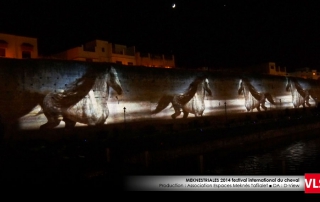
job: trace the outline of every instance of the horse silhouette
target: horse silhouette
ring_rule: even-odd
[[[99,73],[96,69],[90,69],[85,75],[69,85],[63,92],[52,92],[46,95],[41,106],[42,106],[42,110],[48,121],[44,124],[40,126],[40,129],[44,129],[53,128],[59,125],[61,121],[65,121],[65,128],[73,128],[77,122],[89,125],[91,126],[104,124],[109,114],[109,110],[107,105],[107,101],[109,96],[109,88],[112,87],[120,96],[123,91],[115,69],[111,67]]]
[[[25,60],[10,58],[0,58],[0,114],[4,128],[4,136],[7,138],[19,131],[24,129],[21,118],[25,116],[29,118],[32,112],[37,106],[41,106],[42,110],[45,97],[48,99],[48,94],[54,95],[56,92],[60,92],[60,99],[58,95],[52,96],[58,99],[56,103],[60,109],[69,107],[76,104],[86,96],[89,96],[90,91],[96,93],[93,88],[96,78],[109,73],[110,69],[114,64],[110,63],[94,63],[90,62],[46,59],[31,59]],[[30,123],[32,127],[37,127],[39,120],[35,120]],[[109,92],[114,93],[113,90]]]
[[[261,111],[260,107],[264,109],[265,110],[267,110],[267,107],[265,105],[266,100],[268,100],[270,103],[275,105],[276,104],[273,99],[270,93],[267,92],[263,93],[257,91],[251,84],[248,79],[242,78],[244,79],[240,79],[238,89],[238,95],[239,95],[243,94],[245,99],[245,106],[248,112],[251,111],[251,112],[256,108],[259,112]]]
[[[202,116],[205,109],[204,99],[205,97],[206,91],[210,97],[212,94],[211,90],[209,86],[209,82],[207,78],[205,77],[198,77],[190,84],[188,88],[184,93],[176,95],[163,95],[158,102],[157,108],[152,111],[152,115],[158,113],[164,109],[171,103],[175,111],[171,116],[174,119],[180,115],[182,110],[183,114],[184,112],[183,118],[187,118],[189,113],[191,113],[195,115],[195,117]]]
[[[292,103],[294,108],[299,108],[302,104],[303,108],[307,106],[306,105],[309,107],[312,105],[309,103],[310,97],[316,101],[316,98],[312,95],[311,90],[303,89],[302,87],[297,80],[298,79],[292,78],[290,78],[286,77],[286,91],[291,92],[292,98]]]

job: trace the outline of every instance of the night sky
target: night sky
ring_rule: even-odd
[[[292,1],[254,0],[250,1],[242,0],[218,0],[198,1],[192,0],[186,1],[150,0],[124,1],[120,0],[88,1],[71,1],[67,3],[60,1],[19,1],[11,0],[6,3],[0,2],[0,32],[4,33],[29,36],[38,38],[39,54],[44,55],[61,51],[84,43],[91,40],[98,39],[129,46],[135,45],[137,51],[155,53],[172,54],[176,55],[176,66],[181,67],[198,67],[207,66],[211,68],[224,67],[242,67],[270,61],[274,61],[281,66],[287,66],[288,70],[303,67],[309,67],[320,70],[320,10],[317,1]],[[171,7],[175,2],[176,8]]]

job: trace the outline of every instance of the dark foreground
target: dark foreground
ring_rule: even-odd
[[[216,152],[215,159],[224,159],[229,153],[237,154],[238,157],[249,152],[259,151],[286,144],[301,138],[314,138],[318,133],[309,133],[307,128],[290,137],[286,137],[258,142],[253,142],[233,147],[225,143],[236,137],[257,133],[268,130],[274,131],[295,126],[302,126],[307,124],[320,122],[317,108],[310,110],[289,110],[262,114],[254,113],[250,116],[236,117],[228,117],[227,125],[224,118],[216,119],[217,118],[195,119],[182,125],[168,124],[160,129],[152,125],[147,125],[138,130],[134,130],[133,125],[110,130],[94,130],[80,129],[74,132],[70,131],[58,130],[45,133],[41,132],[31,131],[16,135],[21,138],[4,139],[1,144],[0,163],[0,181],[8,187],[60,187],[103,188],[107,190],[122,190],[126,175],[218,175],[222,172],[205,171],[201,164],[203,155],[209,152]],[[225,147],[216,148],[212,146],[222,139]],[[37,138],[41,136],[61,136],[62,132],[65,138]],[[198,160],[199,164],[195,166],[187,163]],[[267,172],[263,174],[278,174]]]

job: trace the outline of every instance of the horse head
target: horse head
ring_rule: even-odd
[[[288,93],[291,89],[291,81],[287,76],[286,78],[286,90]]]
[[[244,89],[243,88],[243,81],[241,78],[238,85],[238,95],[241,95],[242,94]]]
[[[212,96],[212,92],[209,85],[209,81],[206,77],[203,82],[204,82],[204,86],[203,86],[205,91],[207,92],[209,96]]]
[[[209,81],[206,77],[202,76],[201,77],[197,77],[189,86],[188,90],[184,93],[192,96],[196,93],[199,92],[201,92],[203,90],[208,93],[209,96],[213,95],[209,85]]]
[[[203,76],[199,77],[190,85],[190,87],[193,86],[194,88],[198,88],[198,90],[202,90],[202,89],[206,92],[207,92],[210,97],[212,94],[212,92],[209,85],[209,81],[207,77]]]
[[[117,93],[118,95],[122,95],[123,91],[123,90],[116,71],[114,67],[111,67],[109,71],[107,82],[108,86],[112,87]]]
[[[286,77],[287,81],[286,86],[286,91],[291,91],[295,90],[295,89],[299,91],[299,93],[303,93],[301,92],[304,91],[302,86],[299,84],[298,80],[294,78],[290,78]]]

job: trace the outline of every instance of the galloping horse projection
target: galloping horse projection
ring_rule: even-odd
[[[261,93],[256,90],[247,79],[240,79],[239,83],[238,92],[239,95],[244,94],[245,102],[245,106],[248,112],[251,111],[251,112],[256,108],[259,112],[261,111],[260,107],[261,107],[265,110],[267,110],[267,108],[265,105],[266,99],[272,104],[276,104],[273,99],[270,93],[266,92],[267,93]]]
[[[65,122],[65,128],[73,128],[77,122],[89,125],[100,125],[104,124],[109,114],[109,110],[107,105],[107,101],[109,96],[109,88],[111,87],[116,91],[118,95],[121,95],[123,91],[117,75],[116,70],[112,67],[111,67],[100,72],[96,69],[91,69],[85,75],[69,85],[69,87],[62,92],[52,92],[46,95],[43,101],[42,109],[48,121],[46,124],[41,125],[40,129],[44,129],[53,128],[59,125],[62,120]]]
[[[286,85],[286,91],[290,91],[292,96],[292,103],[294,108],[298,108],[302,105],[304,107],[307,105],[309,108],[311,105],[309,102],[310,96],[316,101],[315,97],[312,94],[310,90],[303,89],[302,87],[295,78],[290,78],[286,77],[287,82]]]
[[[181,108],[183,113],[184,113],[183,118],[187,118],[189,113],[191,113],[195,115],[195,117],[202,116],[205,109],[204,99],[207,92],[210,97],[212,94],[211,90],[209,86],[209,82],[207,78],[205,77],[198,77],[191,83],[185,93],[180,94],[176,95],[165,95],[161,97],[155,110],[152,111],[152,115],[158,113],[164,109],[171,103],[175,111],[176,112],[170,116],[174,119],[180,115],[181,113]]]

